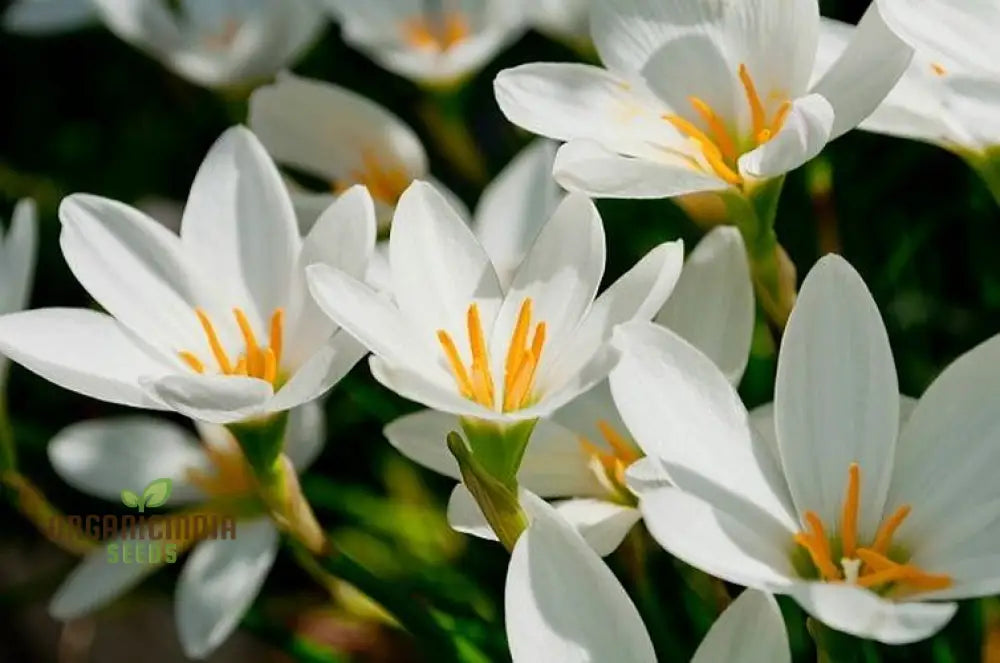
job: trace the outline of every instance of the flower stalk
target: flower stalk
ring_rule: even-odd
[[[991,148],[983,153],[972,155],[965,155],[965,158],[979,175],[987,187],[997,204],[1000,205],[1000,148]]]
[[[830,628],[814,618],[810,617],[807,621],[807,629],[814,641],[817,652],[817,663],[861,663],[863,651],[858,640],[851,636]]]

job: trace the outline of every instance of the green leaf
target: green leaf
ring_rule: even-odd
[[[153,480],[145,489],[143,493],[144,507],[158,507],[163,505],[170,496],[172,487],[172,480],[167,478]]]
[[[139,497],[135,493],[131,491],[126,489],[126,490],[121,491],[121,500],[125,506],[134,508],[139,506]]]

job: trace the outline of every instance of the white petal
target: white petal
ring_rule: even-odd
[[[572,140],[559,149],[554,167],[554,174],[557,182],[568,190],[580,192],[599,198],[663,198],[698,192],[727,190],[730,185],[720,178],[694,169],[683,159],[665,152],[660,160],[654,160],[625,156],[613,152],[596,142],[588,140]]]
[[[744,512],[727,512],[716,508],[692,495],[669,486],[642,493],[640,501],[640,508],[645,525],[657,542],[669,552],[683,561],[709,574],[730,582],[764,590],[779,590],[788,587],[798,576],[790,561],[788,552],[794,533],[789,529],[783,536],[769,538],[766,532],[759,530]]]
[[[791,663],[791,657],[788,636],[781,610],[772,595],[755,590],[745,590],[722,614],[712,626],[695,653],[691,663],[716,663],[724,661],[738,661],[742,663]]]
[[[244,127],[234,127],[223,134],[212,147],[202,164],[192,186],[182,220],[181,240],[189,256],[212,276],[220,296],[228,306],[252,307],[246,314],[259,322],[269,320],[274,310],[287,306],[291,281],[300,243],[296,219],[287,190],[276,167],[256,137]]]
[[[892,89],[908,66],[914,52],[905,44],[885,25],[878,7],[874,1],[860,22],[852,40],[843,55],[811,90],[825,97],[833,108],[835,117],[830,139],[835,138],[855,127],[871,114]]]
[[[628,432],[614,402],[608,381],[604,380],[593,388],[577,397],[555,412],[551,418],[566,429],[601,447],[605,441],[598,422],[603,422],[624,437],[628,437]]]
[[[179,638],[186,655],[191,658],[204,658],[216,648],[231,634],[256,597],[276,557],[278,546],[278,532],[268,519],[238,522],[235,539],[210,540],[199,543],[187,561],[178,581],[175,610]]]
[[[321,397],[342,379],[369,351],[353,337],[343,331],[338,331],[327,343],[310,357],[279,390],[268,404],[268,410],[272,412],[284,411]]]
[[[502,287],[507,288],[515,272],[531,247],[544,223],[551,217],[561,198],[561,191],[551,176],[556,147],[552,142],[539,140],[518,154],[483,192],[477,207],[472,227],[498,273]]]
[[[263,380],[245,377],[227,376],[192,375],[188,376],[172,375],[160,379],[144,381],[145,388],[168,406],[186,416],[211,423],[224,424],[232,423],[263,414],[267,403],[273,394],[271,385]]]
[[[9,6],[3,17],[3,28],[9,32],[30,35],[45,35],[72,30],[91,24],[96,20],[95,10],[91,0],[17,0]]]
[[[658,488],[668,487],[670,483],[662,463],[658,458],[646,456],[629,465],[625,474],[626,484],[631,491],[641,499],[642,495]]]
[[[888,336],[876,305],[860,276],[840,257],[830,255],[820,260],[807,276],[789,320],[779,354],[775,392],[775,420],[782,463],[798,513],[813,509],[826,524],[839,521],[851,463],[858,462],[861,477],[859,531],[861,541],[874,536],[880,520],[891,473],[899,423],[899,390]]]
[[[91,552],[74,569],[59,587],[49,603],[48,611],[53,618],[65,621],[76,619],[103,607],[140,583],[145,577],[159,569],[161,565],[146,563],[124,563],[120,556],[117,560],[109,561],[108,547],[101,545]],[[135,545],[130,541],[126,541],[120,545]]]
[[[48,444],[48,455],[53,467],[62,479],[78,490],[116,502],[120,500],[121,491],[127,489],[139,494],[153,479],[168,478],[174,481],[170,498],[171,505],[186,502],[201,496],[201,492],[187,483],[187,470],[209,471],[210,467],[203,449],[191,433],[168,421],[143,417],[123,417],[121,418],[91,420],[72,425],[62,430]]]
[[[27,305],[34,275],[37,255],[38,229],[37,209],[33,199],[21,199],[12,213],[10,228],[5,238],[0,238],[0,259],[4,260],[0,272],[0,276],[4,281],[0,295],[0,314],[23,310]]]
[[[121,326],[111,316],[84,309],[59,309],[51,308],[0,316],[0,353],[59,386],[100,400],[143,408],[165,409],[163,405],[146,394],[139,384],[140,377],[164,375],[169,369],[140,348]]]
[[[621,663],[654,663],[656,659],[651,642],[635,607],[615,577],[575,531],[551,509],[537,505],[534,521],[515,545],[508,571],[505,596],[506,630],[514,663],[532,663],[543,660],[554,663],[585,663],[593,661],[615,661]]]
[[[739,158],[739,166],[741,174],[756,178],[775,177],[795,169],[819,154],[831,138],[831,132],[835,122],[834,109],[826,98],[816,93],[795,100],[781,130],[768,142]]]
[[[1000,7],[992,0],[966,0],[962,2],[943,0],[878,0],[878,6],[886,21],[894,31],[919,51],[929,51],[986,73],[995,74],[997,63],[1000,59],[1000,45],[996,38],[1000,25]]]
[[[494,541],[498,540],[474,498],[464,484],[458,484],[453,490],[449,498],[447,509],[447,520],[450,527],[458,532],[486,540]]]
[[[648,455],[660,458],[672,483],[683,490],[694,493],[717,508],[738,514],[760,531],[761,536],[777,537],[794,528],[787,491],[777,463],[765,445],[753,435],[745,409],[733,387],[711,360],[669,330],[652,324],[638,322],[622,326],[616,334],[615,344],[623,350],[623,357],[610,379],[613,396],[620,412],[634,438]]]
[[[603,499],[589,498],[578,498],[553,503],[553,506],[566,521],[578,531],[597,554],[604,557],[615,551],[635,524],[641,519],[641,513],[637,508],[614,503]]]
[[[183,43],[183,37],[177,24],[165,5],[157,0],[90,0],[96,9],[102,22],[108,29],[119,37],[139,47],[157,53],[162,53],[178,47]]]
[[[811,582],[797,584],[790,592],[797,602],[811,615],[832,628],[860,637],[894,645],[912,643],[932,636],[949,622],[957,608],[957,604],[945,603],[893,602],[882,598],[868,590],[845,584]]]
[[[74,194],[64,199],[59,210],[62,227],[60,243],[65,258],[76,278],[102,307],[127,327],[152,343],[165,349],[198,348],[205,344],[204,335],[193,309],[203,303],[204,286],[194,277],[178,237],[138,210],[118,202],[85,194]]]
[[[274,84],[258,88],[250,98],[249,126],[276,160],[303,170],[333,183],[353,181],[356,172],[365,170],[365,158],[376,158],[384,169],[401,168],[409,179],[425,177],[428,167],[426,154],[418,137],[402,120],[381,106],[347,89],[324,82],[282,73]]]
[[[957,566],[970,559],[1000,554],[996,543],[1000,534],[1000,486],[995,479],[995,469],[1000,461],[1000,449],[995,442],[1000,438],[1000,411],[996,406],[996,394],[1000,392],[1000,335],[961,356],[935,380],[918,403],[909,421],[902,431],[896,453],[896,462],[886,506],[888,511],[908,503],[914,508],[894,537],[934,572],[947,572],[950,565]]]
[[[324,411],[320,401],[311,401],[291,410],[289,415],[284,452],[300,474],[310,467],[322,451],[326,438],[326,420]]]
[[[734,386],[739,383],[748,361],[756,314],[753,286],[745,246],[739,231],[732,227],[720,227],[713,230],[702,239],[688,258],[674,290],[656,318],[656,322],[673,330],[715,362]]]
[[[508,414],[502,413],[484,406],[461,395],[452,378],[451,384],[428,378],[426,372],[414,369],[410,366],[393,364],[374,353],[369,359],[369,367],[376,380],[399,395],[430,408],[461,416],[468,416],[497,421],[513,421],[530,419],[541,415],[531,409],[514,411]]]

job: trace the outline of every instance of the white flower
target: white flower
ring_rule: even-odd
[[[339,193],[357,184],[366,186],[375,201],[377,217],[381,226],[387,227],[399,197],[414,179],[427,179],[429,172],[428,157],[420,140],[413,130],[394,114],[366,98],[341,87],[282,72],[274,84],[258,88],[250,98],[249,126],[277,162],[329,183],[328,192],[308,192],[295,185],[290,186],[301,226],[308,229]],[[457,198],[449,194],[458,205]]]
[[[517,542],[512,554],[506,582],[505,605],[507,637],[514,663],[586,663],[612,661],[619,663],[655,663],[656,659],[649,636],[633,603],[616,578],[573,528],[537,498],[526,505],[533,515],[533,521]],[[692,663],[790,663],[791,657],[787,633],[780,610],[773,596],[747,589],[732,603],[711,628],[692,658]]]
[[[531,24],[541,31],[557,37],[573,40],[590,40],[589,22],[589,0],[535,0],[527,3],[527,10]]]
[[[367,54],[385,69],[423,84],[448,85],[476,72],[520,34],[524,26],[522,3],[508,0],[443,0],[433,3],[420,0],[324,0],[342,24],[345,40]]]
[[[857,39],[828,75],[811,87],[809,81],[817,48],[819,14],[816,0],[693,0],[679,3],[654,0],[611,0],[592,4],[591,33],[606,69],[582,64],[532,63],[501,72],[495,83],[497,99],[508,119],[529,131],[567,142],[559,151],[554,175],[565,188],[601,197],[654,198],[740,187],[757,179],[777,177],[814,157],[831,140],[856,126],[884,97],[908,64],[912,52],[886,28],[874,7],[867,12]]]
[[[232,633],[254,600],[276,557],[280,534],[266,515],[254,515],[252,479],[235,440],[222,427],[200,426],[203,445],[187,431],[167,421],[141,417],[89,421],[66,428],[49,443],[49,457],[57,473],[69,484],[84,492],[118,503],[121,490],[140,491],[154,479],[169,478],[174,483],[168,506],[185,506],[184,514],[209,514],[221,508],[225,516],[238,500],[246,501],[235,527],[235,538],[174,541],[178,552],[194,547],[180,575],[176,592],[175,614],[181,643],[188,658],[205,658]],[[147,563],[123,563],[120,553],[115,564],[105,545],[100,545],[77,566],[53,596],[48,610],[55,619],[72,620],[99,609],[125,593],[163,565]],[[285,452],[301,473],[320,453],[325,435],[322,407],[315,401],[290,412]],[[121,546],[135,545],[127,538]]]
[[[253,135],[241,126],[227,131],[210,151],[191,188],[179,237],[127,204],[78,193],[64,200],[60,210],[63,254],[75,276],[108,314],[85,309],[50,308],[0,316],[0,352],[54,383],[97,399],[139,407],[176,410],[194,419],[226,423],[286,410],[320,396],[341,378],[364,353],[358,344],[326,319],[310,299],[304,279],[305,265],[325,261],[350,274],[362,275],[374,246],[375,224],[371,198],[359,187],[339,198],[304,239],[299,236],[291,203],[277,170]]]
[[[932,143],[961,154],[981,155],[991,148],[1000,146],[1000,67],[988,75],[964,64],[960,52],[939,52],[932,48],[917,46],[912,62],[896,86],[877,109],[859,126],[862,130]],[[816,76],[821,75],[843,51],[856,32],[854,27],[837,21],[822,19]],[[967,46],[972,42],[955,40],[954,45],[957,50]],[[1000,32],[1000,22],[992,32]]]
[[[97,14],[92,0],[15,0],[8,7],[3,17],[3,28],[10,32],[28,35],[44,35],[69,31],[97,22]]]
[[[23,310],[28,302],[35,270],[38,228],[37,213],[34,201],[23,198],[15,207],[6,236],[0,231],[0,315]],[[0,391],[2,391],[8,364],[6,358],[0,352]]]
[[[725,580],[794,597],[812,616],[838,630],[888,643],[905,643],[928,637],[949,621],[957,606],[949,600],[988,595],[1000,590],[1000,485],[994,480],[1000,419],[995,399],[1000,390],[1000,336],[988,341],[953,363],[928,389],[900,430],[900,397],[887,335],[875,304],[860,277],[843,259],[828,255],[807,276],[785,332],[779,356],[774,408],[775,442],[754,433],[739,397],[711,361],[665,329],[633,323],[620,329],[623,359],[610,378],[615,401],[631,433],[649,455],[659,460],[673,487],[658,486],[641,493],[640,505],[649,530],[666,549],[688,563]]]
[[[935,59],[940,59],[974,69],[994,77],[1000,74],[1000,42],[996,39],[1000,28],[1000,4],[995,0],[878,0],[879,7],[889,27],[918,51],[923,51]]]
[[[92,0],[106,26],[119,37],[149,54],[177,74],[197,84],[209,87],[226,87],[250,84],[270,77],[293,62],[315,39],[324,25],[323,14],[313,0],[283,0],[277,3],[258,0],[229,0],[223,1],[181,0],[179,10],[173,11],[166,0]]]
[[[309,286],[321,309],[374,353],[370,363],[375,378],[404,397],[441,411],[497,422],[527,421],[550,413],[605,378],[617,358],[608,344],[613,327],[624,320],[652,316],[672,290],[680,271],[682,249],[679,243],[662,244],[595,301],[605,264],[604,230],[596,206],[582,195],[567,196],[540,232],[509,286],[504,288],[486,251],[460,216],[432,186],[416,181],[400,198],[389,239],[390,299],[353,277],[325,264],[308,267]]]
[[[521,464],[518,481],[526,490],[545,498],[566,498],[553,503],[564,519],[572,523],[600,555],[613,552],[640,517],[633,494],[626,484],[643,480],[657,483],[657,465],[639,461],[643,454],[631,439],[612,400],[607,381],[603,382],[536,424]],[[712,358],[734,383],[738,385],[748,358],[754,325],[755,307],[745,249],[738,230],[721,226],[710,233],[692,252],[667,303],[656,316],[656,322],[673,329]],[[444,443],[448,432],[462,429],[458,416],[427,410],[401,417],[387,426],[384,435],[402,454],[435,471],[461,480],[460,469]],[[458,485],[452,495],[448,511],[449,523],[457,530],[484,538],[497,539],[466,487]]]

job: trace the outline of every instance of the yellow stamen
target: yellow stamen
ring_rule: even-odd
[[[945,76],[948,72],[946,68],[939,63],[933,62],[930,65],[932,72],[936,75],[940,77]]]
[[[849,465],[849,478],[846,498],[843,505],[841,523],[841,537],[844,557],[854,558],[857,545],[857,530],[860,494],[860,471],[859,466],[856,462]]]
[[[882,523],[877,532],[872,548],[875,551],[884,554],[889,550],[894,533],[910,513],[911,509],[910,505],[902,505],[887,519]]]
[[[696,111],[708,125],[715,143],[725,158],[730,161],[735,161],[738,157],[737,149],[723,121],[707,103],[695,96],[690,96],[689,101]]]
[[[270,348],[273,353],[275,360],[275,366],[280,365],[283,347],[283,335],[284,313],[283,309],[279,308],[274,313],[271,320],[269,342],[270,340]]]
[[[472,362],[471,367],[473,392],[476,401],[491,408],[494,406],[493,381],[489,366],[489,358],[486,345],[485,337],[480,318],[477,304],[473,303],[469,308],[467,314],[467,327],[472,353]]]
[[[668,114],[662,116],[664,120],[668,121],[682,134],[698,143],[705,150],[707,145],[710,148],[715,148],[721,157],[721,153],[707,134],[687,119],[675,114]]]
[[[814,537],[799,531],[794,537],[795,542],[806,550],[809,554],[815,566],[820,572],[822,576],[825,580],[837,580],[840,576],[839,572],[837,568],[829,557],[827,547]]]
[[[255,376],[262,373],[262,362],[260,354],[260,349],[257,344],[255,336],[251,326],[243,310],[237,307],[232,309],[245,342],[246,348],[247,368],[249,375]]]
[[[629,442],[605,420],[598,420],[597,426],[601,434],[612,448],[616,456],[626,463],[630,464],[640,458],[640,456]]]
[[[888,569],[898,565],[897,563],[869,548],[858,548],[856,551],[857,558],[861,560],[868,566],[872,568],[876,572]]]
[[[276,376],[277,368],[275,354],[271,348],[267,348],[262,352],[263,374],[262,376],[264,380],[270,383],[274,382]]]
[[[197,373],[204,373],[205,368],[203,363],[192,353],[185,351],[181,351],[179,354],[180,358]]]
[[[806,511],[804,516],[810,531],[810,536],[813,546],[822,561],[816,565],[827,579],[835,579],[840,577],[837,567],[833,562],[829,540],[821,520],[816,512],[810,511]]]
[[[739,68],[739,77],[744,88],[751,113],[753,135],[758,136],[767,128],[766,115],[764,107],[753,81],[745,64],[741,64]]]
[[[229,374],[231,371],[231,365],[227,355],[207,314],[203,309],[199,308],[195,312],[202,326],[207,338],[212,352],[219,366],[220,370],[223,374]]]
[[[233,372],[234,375],[243,376],[247,376],[248,374],[247,360],[246,355],[241,355],[238,360],[237,364]]]
[[[526,343],[532,315],[532,301],[529,297],[521,305],[509,348],[505,365],[506,378],[505,387],[505,393],[511,389],[511,383],[521,363]]]
[[[360,167],[350,171],[349,176],[342,180],[335,180],[331,186],[336,193],[341,193],[354,184],[364,185],[374,199],[393,206],[397,203],[401,195],[413,180],[405,166],[391,162],[383,162],[376,151],[366,147],[362,152]]]
[[[404,40],[414,48],[443,52],[463,41],[471,34],[470,26],[465,16],[459,12],[443,12],[431,17],[422,15],[408,19],[402,26]]]
[[[453,341],[448,333],[442,330],[438,330],[437,335],[439,342],[443,349],[452,371],[456,379],[461,395],[466,398],[474,400],[472,384],[465,369],[463,362]]]
[[[785,101],[780,106],[773,120],[770,129],[771,136],[778,134],[783,127],[786,120],[792,109],[792,103],[789,101]]]

